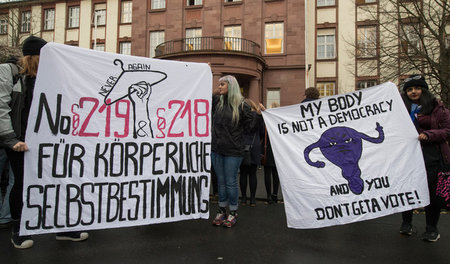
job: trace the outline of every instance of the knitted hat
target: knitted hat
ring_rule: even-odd
[[[412,75],[405,79],[405,81],[403,87],[403,91],[406,93],[407,88],[415,86],[420,87],[421,87],[427,90],[429,89],[424,77],[420,75]]]
[[[22,48],[23,54],[24,56],[31,55],[39,55],[40,53],[41,48],[47,43],[46,41],[38,37],[32,35],[30,36],[24,40]]]

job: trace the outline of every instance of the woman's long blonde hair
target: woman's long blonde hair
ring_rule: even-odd
[[[39,60],[40,56],[38,55],[28,55],[23,57],[22,56],[21,63],[22,68],[20,72],[20,73],[31,77],[36,77],[39,63]]]
[[[229,105],[232,109],[232,121],[236,126],[239,122],[239,108],[242,103],[243,99],[243,97],[241,93],[239,85],[235,77],[230,75],[227,75],[220,78],[218,82],[226,82],[228,85],[228,92],[226,97],[227,101],[226,103],[224,94],[220,96],[220,101],[218,105],[219,110],[222,110],[225,103]]]

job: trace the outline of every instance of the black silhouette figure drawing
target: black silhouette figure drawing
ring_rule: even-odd
[[[122,73],[118,76],[116,81],[113,86],[105,96],[104,103],[108,105],[114,104],[118,101],[128,97],[132,105],[133,122],[133,138],[144,137],[153,137],[153,131],[151,126],[150,113],[150,101],[149,101],[153,86],[161,82],[167,78],[167,74],[163,72],[146,69],[142,69],[125,70],[123,62],[118,59],[114,59],[114,65],[119,65],[122,69]],[[137,82],[136,80],[142,80]]]
[[[319,148],[324,157],[337,166],[341,168],[342,172],[342,175],[348,182],[349,189],[355,194],[361,194],[364,189],[364,182],[361,177],[361,170],[358,164],[362,154],[362,140],[378,144],[384,142],[384,133],[383,128],[377,121],[376,126],[376,130],[379,133],[378,137],[372,137],[348,127],[334,127],[327,130],[323,133],[318,141],[305,148],[304,153],[304,158],[309,165],[319,168],[325,167],[325,163],[321,161],[311,161],[309,157],[310,152],[315,148]]]

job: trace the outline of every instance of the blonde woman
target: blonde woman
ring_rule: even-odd
[[[249,130],[253,127],[254,117],[255,113],[251,111],[251,107],[245,102],[240,90],[239,84],[234,76],[228,75],[219,79],[219,94],[213,96],[212,113],[212,135],[211,158],[213,168],[217,176],[219,200],[219,209],[212,225],[219,226],[231,227],[235,225],[237,220],[238,198],[238,188],[237,177],[239,169],[243,156],[243,135],[245,130]],[[227,206],[230,211],[227,213]]]

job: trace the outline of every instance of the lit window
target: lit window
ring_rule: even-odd
[[[120,42],[119,47],[119,53],[122,54],[127,55],[131,55],[131,42]]]
[[[335,0],[317,0],[317,6],[334,6],[335,4]]]
[[[194,28],[192,29],[186,29],[186,41],[185,50],[189,50],[187,51],[194,50],[198,50],[202,47],[201,46],[202,28]]]
[[[334,95],[335,93],[335,83],[333,82],[318,82],[316,86],[320,93],[320,95],[321,97]]]
[[[266,104],[267,108],[272,108],[272,105],[276,105],[275,104],[279,106],[280,104],[280,89],[271,89],[267,90],[267,100]]]
[[[284,24],[282,23],[267,23],[265,26],[265,52],[266,54],[270,54],[283,53],[283,44],[284,28]]]
[[[223,0],[226,2],[240,2],[243,0]]]
[[[44,14],[44,30],[53,30],[54,28],[54,27],[55,9],[45,9]]]
[[[31,21],[31,11],[25,11],[21,13],[21,32],[28,32],[30,31]]]
[[[122,2],[121,19],[121,23],[131,23],[132,21],[132,1],[124,1]]]
[[[69,7],[68,25],[68,28],[74,28],[79,27],[79,23],[80,7],[78,6],[71,6],[73,7]]]
[[[102,26],[106,25],[106,4],[97,4],[95,5],[94,16],[94,25],[97,26]]]
[[[187,1],[187,6],[202,5],[202,0],[187,0],[186,3]]]
[[[334,33],[331,35],[318,35],[317,38],[317,59],[334,59],[335,57],[335,37]]]
[[[0,34],[7,34],[8,30],[8,15],[6,14],[2,15],[0,15]]]
[[[150,32],[150,57],[155,57],[155,50],[158,45],[164,42],[165,36],[165,32],[163,31],[152,31],[154,32]]]
[[[151,9],[164,9],[165,7],[165,2],[167,1],[163,0],[151,0]]]
[[[376,55],[376,27],[360,27],[357,32],[358,36],[358,41],[357,56],[365,58],[370,57],[375,57]]]
[[[241,27],[240,25],[238,26],[228,26],[224,27],[224,48],[227,50],[241,50]]]
[[[368,88],[373,86],[377,85],[377,81],[375,80],[365,80],[363,81],[358,81],[357,88],[357,90]]]

